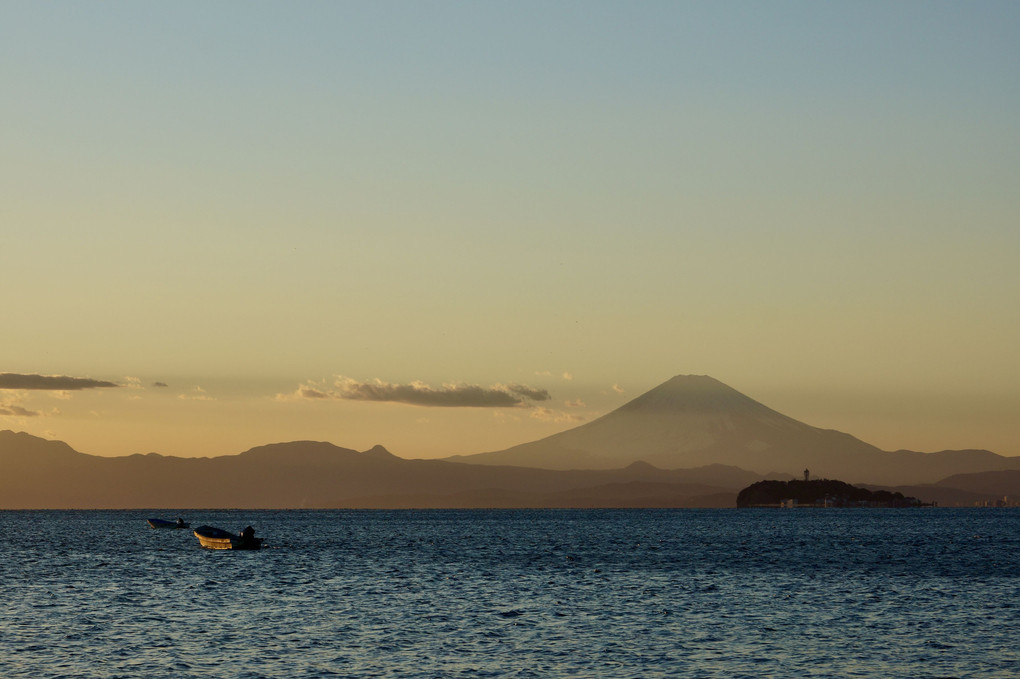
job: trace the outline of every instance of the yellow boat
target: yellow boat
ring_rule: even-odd
[[[239,533],[235,534],[219,528],[208,526],[200,526],[193,531],[203,548],[226,550],[224,549],[243,550],[261,549],[263,538],[255,538],[253,528],[249,526]]]

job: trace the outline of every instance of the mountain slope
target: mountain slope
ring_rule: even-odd
[[[985,495],[985,499],[996,499],[1009,498],[1014,502],[1020,498],[1020,470],[1012,469],[992,472],[982,472],[962,474],[956,474],[941,480],[937,485],[941,487],[952,488]]]
[[[518,465],[554,469],[587,468],[612,468],[642,460],[664,469],[686,468],[714,464],[732,465],[759,473],[780,472],[798,476],[806,467],[814,476],[861,482],[892,484],[933,482],[953,473],[1020,467],[1020,460],[998,456],[987,451],[949,451],[932,455],[907,451],[887,452],[844,433],[810,426],[775,411],[708,376],[681,375],[671,379],[600,418],[570,430],[501,451],[449,458],[476,464]]]

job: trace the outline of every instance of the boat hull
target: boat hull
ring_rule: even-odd
[[[175,521],[171,521],[155,518],[150,518],[146,520],[150,527],[156,529],[172,529],[187,528],[191,527],[187,523],[179,524]]]

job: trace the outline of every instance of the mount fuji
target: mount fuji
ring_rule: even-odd
[[[1020,468],[1020,458],[1009,458],[981,450],[923,453],[911,451],[886,452],[847,433],[814,427],[777,412],[709,376],[678,375],[596,420],[536,441],[493,452],[446,458],[474,464],[509,465],[554,469],[611,469],[642,461],[663,469],[691,468],[714,464],[731,465],[762,474],[778,473],[798,476],[807,468],[813,476],[840,479],[848,482],[881,484],[932,483],[951,474]]]

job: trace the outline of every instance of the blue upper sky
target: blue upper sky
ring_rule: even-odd
[[[406,456],[482,451],[531,440],[596,416],[678,373],[709,374],[797,419],[846,431],[886,448],[984,447],[1020,455],[1019,269],[1020,235],[1020,4],[1013,2],[586,2],[0,3],[0,191],[0,267],[7,285],[0,372],[116,380],[135,389],[76,392],[0,390],[0,426],[54,436],[95,452],[227,453],[272,440],[320,437],[351,448],[381,443]],[[549,391],[549,401],[511,409],[425,408],[348,400],[342,386],[377,381],[390,385],[525,386]]]

